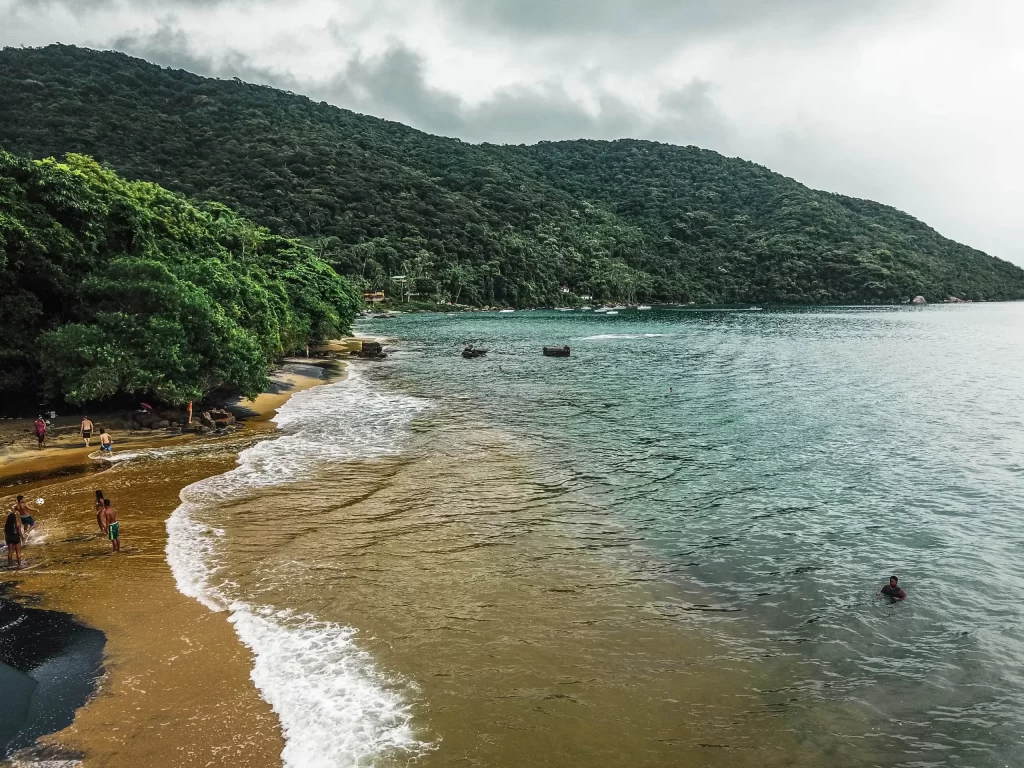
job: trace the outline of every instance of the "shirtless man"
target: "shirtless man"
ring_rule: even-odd
[[[119,531],[119,526],[116,509],[111,504],[110,500],[105,498],[103,502],[104,509],[103,516],[104,529],[108,537],[112,544],[112,551],[116,553],[120,551]]]
[[[34,430],[37,437],[38,445],[40,450],[45,448],[45,442],[47,429],[46,422],[40,414],[35,422],[34,426]]]
[[[18,495],[15,510],[19,515],[21,524],[24,530],[24,537],[27,538],[28,534],[32,532],[37,524],[31,513],[33,511],[29,508],[22,495]]]
[[[93,422],[89,418],[88,416],[84,416],[82,421],[80,430],[86,447],[90,447],[90,441],[94,428]]]
[[[99,437],[100,441],[101,451],[108,455],[112,455],[112,441],[110,437],[106,432],[105,429],[101,429]]]
[[[8,568],[13,567],[14,558],[17,557],[17,566],[20,570],[22,566],[22,558],[21,545],[23,532],[19,514],[15,508],[7,515],[4,528],[4,532],[5,542],[7,546],[7,554]]]

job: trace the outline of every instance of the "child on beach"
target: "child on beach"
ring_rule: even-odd
[[[17,559],[17,567],[22,569],[22,558],[21,545],[23,532],[19,514],[16,509],[10,512],[7,517],[5,522],[4,531],[5,542],[7,546],[7,554],[8,568],[12,568],[15,555]]]
[[[28,535],[35,528],[36,522],[31,514],[32,510],[29,508],[22,495],[18,495],[16,505],[14,511],[20,515],[20,521],[24,531],[24,536],[26,539]]]
[[[105,430],[101,428],[99,438],[100,439],[101,451],[109,455],[112,454],[112,440]]]
[[[109,499],[104,498],[103,503],[103,520],[106,533],[112,544],[112,551],[116,553],[120,551],[119,531],[119,526],[116,509],[112,506]]]
[[[96,518],[101,535],[105,533],[103,516],[104,512],[104,495],[102,490],[97,489],[95,492],[96,497],[94,507],[96,515]]]

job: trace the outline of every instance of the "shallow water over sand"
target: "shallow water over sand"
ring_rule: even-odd
[[[256,654],[256,683],[283,719],[288,766],[398,764],[417,756],[424,765],[1006,765],[1023,747],[1021,594],[1024,590],[1021,390],[1024,307],[1008,305],[947,308],[744,313],[624,313],[615,318],[548,313],[407,318],[370,328],[403,339],[392,361],[298,396],[281,412],[282,439],[255,446],[229,475],[191,487],[171,527],[171,558],[185,591],[232,613],[237,632]],[[873,596],[891,570],[900,573],[912,600],[895,607]],[[179,562],[173,548],[175,534],[200,537],[204,559]],[[458,348],[470,340],[493,350],[484,361],[463,361]],[[570,360],[542,359],[539,347],[555,342],[574,346]]]

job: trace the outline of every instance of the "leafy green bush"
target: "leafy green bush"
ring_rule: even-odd
[[[71,154],[64,160],[28,161],[0,151],[0,322],[2,326],[0,391],[36,391],[74,403],[102,400],[120,394],[148,395],[176,405],[197,399],[211,389],[223,385],[253,396],[266,386],[268,368],[279,355],[348,332],[361,297],[306,245],[280,237],[237,216],[223,205],[211,204],[206,210],[152,183],[127,181],[87,157]]]

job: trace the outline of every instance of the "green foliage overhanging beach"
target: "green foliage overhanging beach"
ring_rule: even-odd
[[[891,207],[814,190],[756,164],[702,149],[635,140],[545,142],[535,146],[470,145],[263,86],[213,79],[164,68],[121,54],[56,45],[38,49],[6,49],[0,52],[0,146],[37,159],[70,151],[88,154],[130,178],[153,181],[198,200],[218,200],[281,235],[306,238],[320,256],[363,288],[392,290],[391,276],[406,275],[405,290],[422,298],[476,305],[536,306],[563,303],[562,286],[596,301],[731,303],[896,303],[922,294],[931,302],[945,299],[1002,300],[1024,298],[1024,270],[942,236],[922,222]]]
[[[0,393],[23,395],[31,392],[77,404],[104,400],[119,395],[151,396],[174,405],[196,400],[215,387],[225,386],[252,397],[267,386],[269,366],[282,354],[348,332],[361,299],[352,286],[303,243],[275,235],[214,202],[199,206],[152,183],[127,181],[87,157],[71,154],[62,162],[52,159],[29,161],[0,151]]]

